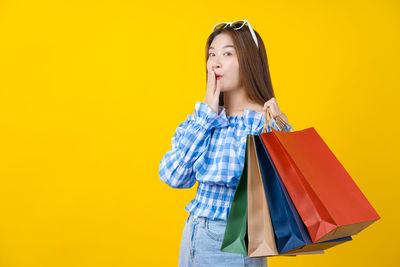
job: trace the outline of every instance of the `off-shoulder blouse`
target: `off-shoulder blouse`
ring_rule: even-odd
[[[197,101],[195,107],[194,115],[187,115],[187,120],[180,123],[171,141],[172,143],[171,149],[162,158],[159,167],[159,173],[160,179],[173,188],[192,188],[198,181],[198,186],[195,198],[186,205],[185,210],[197,216],[201,216],[213,219],[227,220],[232,200],[244,165],[246,141],[247,134],[260,134],[265,126],[265,113],[260,113],[250,109],[245,109],[243,115],[233,116],[227,116],[225,108],[220,105],[218,115],[205,103]],[[275,130],[279,130],[273,119],[271,125]],[[288,124],[288,129],[283,129],[290,132],[293,126]],[[269,124],[266,131],[272,131]]]

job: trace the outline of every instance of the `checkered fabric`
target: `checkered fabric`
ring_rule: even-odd
[[[265,121],[265,113],[260,113],[250,109],[244,109],[244,115],[238,116],[227,116],[225,108],[220,106],[217,114],[205,103],[197,101],[195,107],[194,115],[187,115],[187,120],[180,123],[172,139],[172,147],[162,158],[159,167],[159,173],[160,179],[173,188],[192,188],[198,182],[196,197],[184,208],[189,212],[197,216],[201,216],[213,219],[227,220],[232,200],[244,165],[246,141],[247,134],[262,134]],[[272,128],[278,130],[274,120],[272,120]],[[289,128],[284,131],[291,131],[292,125],[288,124]],[[267,131],[272,131],[269,124]]]

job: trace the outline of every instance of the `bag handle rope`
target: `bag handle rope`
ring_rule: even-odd
[[[269,107],[268,106],[265,112],[265,124],[263,129],[263,133],[264,131],[267,132],[268,130],[268,126],[270,123],[271,121],[271,129],[272,127],[272,120],[275,120],[277,126],[280,132],[284,128],[289,129],[289,127],[287,123],[281,118],[278,116],[274,118],[273,117]]]

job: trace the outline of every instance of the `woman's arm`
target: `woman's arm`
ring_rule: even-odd
[[[211,130],[215,125],[215,119],[219,116],[211,110],[207,104],[200,102],[196,102],[195,111],[194,115],[189,115],[187,120],[181,123],[178,127],[171,141],[171,149],[162,157],[159,167],[159,178],[173,188],[191,188],[196,182],[193,167],[193,165],[198,158],[206,151],[209,145],[211,136]]]

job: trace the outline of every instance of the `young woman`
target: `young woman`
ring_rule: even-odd
[[[247,20],[228,23],[221,23],[214,26],[213,32],[208,38],[206,45],[206,60],[207,88],[203,103],[197,101],[192,115],[188,115],[186,120],[179,125],[172,139],[172,149],[165,154],[160,163],[159,170],[160,179],[173,188],[190,188],[198,181],[197,195],[185,208],[189,213],[184,226],[179,255],[179,266],[209,266],[213,267],[224,266],[267,266],[267,257],[252,258],[239,254],[220,251],[231,203],[244,165],[246,138],[247,134],[260,134],[265,126],[265,109],[270,108],[273,118],[280,116],[287,124],[289,132],[292,128],[286,117],[280,110],[274,96],[264,44],[257,32],[252,29]],[[277,124],[272,120],[272,127],[278,131]],[[268,124],[268,131],[272,131]]]

